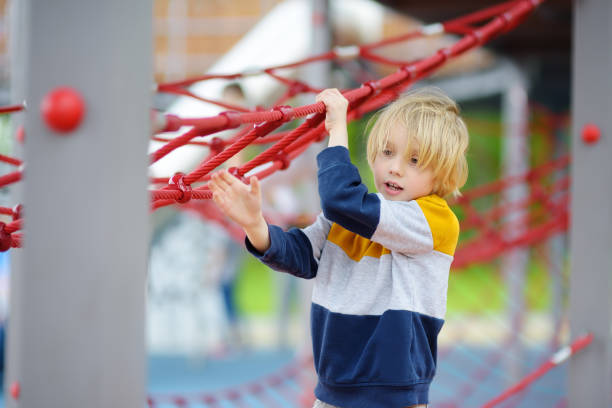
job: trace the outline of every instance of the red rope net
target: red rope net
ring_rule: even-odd
[[[320,90],[302,81],[283,76],[282,70],[321,61],[355,59],[398,67],[395,72],[378,80],[364,82],[360,87],[342,92],[349,101],[348,120],[354,120],[387,104],[413,83],[432,74],[448,61],[484,44],[519,25],[543,0],[513,0],[443,23],[425,26],[413,32],[367,45],[336,48],[329,52],[292,63],[249,72],[220,75],[209,75],[158,85],[158,92],[182,96],[217,105],[226,110],[213,117],[187,118],[166,114],[154,113],[154,122],[159,124],[154,140],[165,144],[150,154],[151,165],[186,144],[208,147],[209,153],[196,168],[186,174],[177,173],[168,177],[151,178],[151,210],[178,203],[223,225],[235,238],[240,239],[242,232],[228,222],[210,202],[211,193],[207,185],[211,172],[248,146],[255,144],[268,146],[261,154],[229,171],[239,178],[254,175],[261,179],[290,166],[293,160],[313,143],[322,141],[326,136],[324,127],[325,107],[320,103],[296,107],[286,106],[287,101],[302,93],[316,93]],[[569,157],[562,157],[518,176],[493,182],[470,190],[454,203],[461,219],[462,243],[455,256],[454,268],[462,268],[474,263],[489,261],[513,248],[529,246],[566,230],[568,223],[569,178],[564,174],[569,162]],[[312,377],[312,362],[307,359],[291,365],[280,373],[242,387],[212,394],[174,395],[153,395],[148,398],[148,405],[185,407],[197,404],[208,406],[251,406],[250,401],[255,400],[267,407],[283,406],[281,400],[296,404],[300,397],[300,376]],[[268,76],[284,86],[285,90],[271,109],[251,109],[197,95],[189,89],[193,83],[215,79],[232,81],[254,75]],[[380,48],[393,44],[442,33],[458,35],[457,41],[424,58],[408,61],[390,59],[377,53]],[[475,391],[479,382],[487,378],[502,358],[505,347],[497,346],[497,352],[491,353],[483,364],[466,376],[472,380],[449,397],[449,401],[466,401]],[[0,213],[14,218],[11,223],[0,223],[0,250],[21,246],[22,206],[0,209]],[[524,389],[529,383],[562,360],[557,356],[546,363],[532,375],[484,406],[491,407]],[[518,185],[528,185],[528,194],[513,203],[491,198]],[[0,187],[19,181],[23,171],[19,169],[0,178]],[[16,167],[22,166],[21,160],[0,155],[0,160]],[[0,108],[0,113],[23,111],[23,105]],[[226,140],[216,134],[235,128],[235,134]],[[572,346],[571,351],[584,347],[591,341],[578,340],[578,346]],[[294,129],[285,129],[284,124],[304,120]],[[438,406],[458,406],[456,402],[447,402]],[[518,224],[520,233],[507,234],[509,230],[516,230]],[[168,137],[165,132],[176,132],[178,136]],[[453,350],[441,351],[441,359]]]
[[[494,37],[512,28],[528,15],[541,2],[521,0],[508,2],[474,14],[442,24],[431,25],[406,35],[369,45],[337,48],[333,51],[297,62],[251,72],[226,75],[207,75],[177,82],[158,85],[158,91],[191,97],[233,109],[212,117],[198,118],[183,118],[173,115],[164,115],[162,131],[176,131],[184,126],[190,129],[171,140],[150,155],[151,163],[156,162],[174,150],[191,142],[198,136],[208,136],[226,130],[244,126],[235,136],[226,141],[220,138],[213,138],[199,144],[210,146],[211,153],[199,166],[188,174],[170,177],[171,184],[151,191],[154,209],[175,203],[196,199],[209,199],[212,195],[206,185],[191,188],[194,183],[206,182],[210,172],[250,144],[266,142],[274,144],[258,156],[234,170],[236,176],[255,175],[260,179],[289,166],[292,160],[314,142],[322,140],[325,136],[323,123],[325,108],[322,102],[295,108],[281,105],[299,93],[320,91],[303,82],[281,76],[280,70],[323,60],[341,60],[349,57],[400,66],[397,71],[381,79],[364,83],[361,87],[345,91],[344,95],[349,101],[349,120],[356,119],[392,101],[404,89],[443,66],[447,61],[485,43]],[[276,103],[274,108],[266,111],[251,111],[222,102],[200,97],[185,88],[196,82],[214,79],[233,80],[256,74],[269,76],[286,86],[287,90]],[[375,54],[374,50],[387,45],[427,35],[434,35],[443,32],[464,35],[451,46],[440,49],[432,55],[415,61],[391,61]],[[310,116],[296,129],[269,135],[287,121]],[[167,140],[158,136],[155,140]],[[157,183],[165,179],[154,179]],[[264,170],[259,167],[268,164]]]

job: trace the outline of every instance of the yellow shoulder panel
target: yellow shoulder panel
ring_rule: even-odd
[[[379,258],[383,255],[391,253],[388,249],[377,243],[373,242],[334,223],[331,227],[327,240],[337,245],[353,260],[358,262],[365,256]]]
[[[445,200],[436,195],[429,195],[416,200],[427,220],[431,230],[433,239],[433,249],[439,252],[454,256],[459,234],[459,223],[455,215],[449,207]]]

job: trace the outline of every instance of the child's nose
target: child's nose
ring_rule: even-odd
[[[402,160],[394,159],[396,160],[392,160],[389,170],[392,174],[400,175],[400,177],[403,173],[403,165]]]

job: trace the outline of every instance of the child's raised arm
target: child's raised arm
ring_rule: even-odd
[[[342,146],[348,148],[347,119],[348,100],[337,90],[339,89],[331,88],[330,89],[326,89],[317,95],[316,100],[318,102],[323,102],[327,109],[325,123],[325,127],[329,134],[329,138],[328,147],[337,146]]]
[[[270,247],[270,241],[267,223],[263,217],[261,209],[261,194],[259,182],[256,177],[251,177],[249,187],[227,172],[226,169],[213,174],[208,185],[213,193],[213,200],[226,215],[235,222],[239,224],[244,230],[254,248],[263,253]]]

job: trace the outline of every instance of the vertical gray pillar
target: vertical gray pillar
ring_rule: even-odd
[[[525,173],[529,167],[528,122],[528,107],[527,84],[523,74],[516,67],[509,78],[509,83],[502,95],[502,110],[504,130],[503,149],[503,175],[505,179]],[[514,248],[503,255],[501,268],[507,290],[506,309],[510,332],[508,336],[511,340],[505,360],[505,368],[510,385],[516,382],[522,377],[522,368],[519,362],[523,360],[523,346],[521,338],[525,316],[525,294],[526,276],[529,253],[527,248]],[[503,199],[505,203],[519,202],[529,195],[528,185],[522,182],[503,191]],[[510,239],[520,235],[525,231],[525,225],[513,225],[503,231],[506,238]],[[516,211],[507,217],[506,221],[516,223],[527,211]]]
[[[594,335],[593,343],[584,351],[572,357],[570,361],[569,396],[570,407],[612,407],[611,395],[612,381],[611,369],[612,365],[611,323],[612,323],[612,161],[612,83],[609,76],[612,71],[612,54],[609,49],[612,38],[612,3],[608,0],[582,0],[574,2],[572,137],[571,193],[572,197],[570,237],[571,264],[570,293],[570,315],[571,333],[573,338],[589,331]],[[581,138],[582,128],[588,123],[594,123],[601,131],[601,139],[597,142],[587,145]]]
[[[550,346],[552,350],[558,350],[561,346],[563,324],[567,316],[567,311],[564,300],[568,289],[563,277],[564,267],[566,263],[567,245],[566,235],[558,234],[549,239],[547,251],[549,269],[548,273],[550,280],[551,301],[550,308],[551,327],[552,331],[551,336]],[[559,122],[555,120],[554,125],[554,151],[555,158],[559,158],[564,154],[563,137]],[[566,176],[565,172],[558,172],[554,177],[554,182],[559,181]],[[558,193],[554,198],[560,198],[563,193]]]
[[[20,393],[17,399],[6,393],[8,407],[143,407],[145,399],[144,297],[148,241],[147,146],[150,134],[149,116],[152,78],[152,6],[150,0],[58,0],[52,1],[18,0],[14,5],[13,35],[23,36],[13,66],[14,100],[27,99],[25,159],[27,166],[22,188],[25,211],[25,249],[11,251],[14,261],[11,279],[11,314],[9,318],[7,390],[19,383]],[[85,118],[77,129],[63,135],[51,131],[41,117],[40,106],[44,96],[57,86],[70,86],[80,93],[86,105]]]

